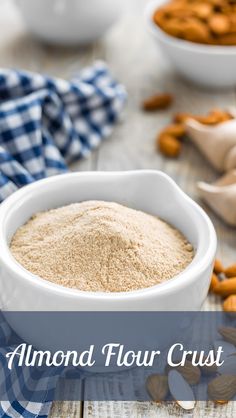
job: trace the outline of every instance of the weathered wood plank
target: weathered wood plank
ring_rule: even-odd
[[[79,402],[67,402],[65,401],[61,402],[57,401],[59,402],[54,402],[51,409],[50,418],[82,418],[83,416],[83,403]]]
[[[53,404],[51,409],[50,418],[83,418],[83,402],[77,401],[64,401],[58,402],[53,402]],[[82,398],[81,395],[84,389],[83,384],[83,380],[79,381],[78,379],[74,380],[75,379],[68,379],[66,380],[62,379],[58,382],[57,389],[58,393],[62,394],[61,398],[68,399],[76,399],[79,392],[79,397]]]

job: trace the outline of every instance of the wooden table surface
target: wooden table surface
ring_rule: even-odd
[[[92,63],[96,59],[106,60],[117,78],[126,86],[129,96],[128,103],[122,121],[112,134],[90,158],[74,166],[75,170],[106,170],[159,169],[169,174],[189,195],[198,200],[195,184],[199,180],[213,181],[218,175],[191,144],[186,144],[180,158],[176,160],[166,160],[155,151],[155,138],[159,130],[168,123],[174,111],[182,111],[203,112],[218,106],[222,107],[236,104],[235,90],[224,92],[207,92],[184,82],[175,74],[169,64],[158,50],[146,30],[142,13],[147,0],[130,0],[125,3],[123,17],[112,29],[103,40],[87,48],[56,48],[42,45],[28,35],[10,0],[1,0],[0,7],[0,66],[5,67],[18,67],[51,74],[67,78],[85,65]],[[74,417],[99,418],[151,418],[184,417],[185,413],[172,403],[160,406],[153,403],[117,402],[84,402],[54,402],[49,418],[70,418]],[[226,226],[209,210],[200,202],[212,219],[218,235],[218,254],[225,264],[235,261],[236,235],[235,230]],[[145,114],[139,109],[143,98],[157,91],[168,91],[174,94],[175,104],[170,110],[153,114]],[[224,406],[215,406],[211,403],[199,402],[191,417],[228,418],[236,416],[236,404],[232,402]],[[220,309],[220,301],[212,295],[206,302],[204,308],[209,310]]]

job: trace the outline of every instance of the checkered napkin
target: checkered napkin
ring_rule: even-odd
[[[12,371],[7,368],[6,358],[6,354],[13,351],[21,342],[8,325],[2,314],[0,313],[0,394],[1,398],[0,403],[0,418],[47,418],[50,411],[52,401],[59,376],[64,372],[63,367],[42,369],[34,367],[33,368],[27,367],[22,368],[13,365]]]
[[[94,66],[85,69],[70,81],[48,77],[38,74],[15,70],[0,70],[0,202],[20,187],[42,178],[67,171],[67,164],[73,161],[86,156],[106,137],[111,133],[114,124],[117,120],[125,102],[126,94],[124,87],[116,82],[103,62],[96,62]]]

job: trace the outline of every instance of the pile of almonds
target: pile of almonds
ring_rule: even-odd
[[[155,374],[149,375],[146,381],[146,389],[150,397],[153,401],[158,402],[165,401],[170,394],[179,406],[186,410],[190,410],[194,408],[196,403],[191,387],[191,386],[200,383],[201,373],[199,367],[193,366],[191,362],[186,361],[185,366],[174,368],[166,367],[166,374]],[[192,401],[180,401],[177,394],[178,390],[178,386],[182,385],[181,386],[182,390],[187,392],[188,394],[192,394]]]
[[[236,393],[236,377],[235,373],[236,367],[236,329],[232,327],[221,327],[218,331],[223,338],[221,345],[227,344],[232,346],[232,353],[227,357],[231,362],[233,358],[233,367],[235,369],[230,372],[233,374],[225,374],[218,370],[216,366],[202,367],[194,366],[190,359],[185,362],[184,366],[180,366],[173,368],[167,365],[165,369],[165,374],[150,374],[146,380],[146,389],[151,399],[156,402],[165,401],[170,394],[178,405],[186,410],[190,410],[194,408],[196,404],[192,387],[200,383],[202,375],[208,376],[216,375],[208,384],[207,388],[208,398],[218,404],[225,404],[235,397]],[[179,394],[178,386],[181,386],[183,392],[186,388],[186,392],[188,401],[180,401],[176,395]]]
[[[215,108],[211,110],[205,115],[196,115],[185,112],[180,112],[174,115],[173,118],[172,123],[165,127],[158,135],[156,139],[156,146],[163,155],[169,158],[177,158],[180,154],[182,148],[183,140],[186,134],[185,122],[189,119],[193,119],[204,125],[213,126],[232,119],[234,118],[227,110]],[[161,93],[149,97],[142,103],[143,110],[150,112],[165,109],[171,105],[173,101],[173,96],[168,93]]]
[[[223,310],[226,312],[236,312],[236,263],[226,268],[222,265],[221,261],[217,259],[214,265],[214,270],[212,276],[210,288],[210,292],[211,292],[224,298],[223,305]]]
[[[173,102],[173,97],[171,94],[167,93],[159,93],[149,97],[145,100],[144,101],[142,106],[144,111],[150,111],[163,110],[169,107]]]
[[[183,39],[187,41],[198,43],[216,45],[236,45],[236,4],[234,0],[173,0],[157,9],[153,17],[154,22],[164,31],[168,34],[174,37]]]
[[[230,363],[226,373],[214,365],[201,367],[193,365],[190,358],[185,362],[184,366],[178,366],[173,368],[168,365],[165,368],[165,374],[153,374],[149,376],[146,381],[146,388],[149,395],[153,401],[160,402],[165,400],[171,395],[178,405],[186,410],[190,410],[194,408],[196,404],[193,391],[191,387],[200,383],[202,376],[214,376],[208,384],[207,390],[209,398],[218,404],[224,404],[228,402],[236,396],[236,328],[232,327],[221,327],[218,331],[223,339],[220,345],[228,344],[228,350],[231,345],[231,353],[226,357]],[[223,305],[224,311],[231,313],[236,312],[236,263],[225,268],[219,259],[215,259],[214,268],[211,281],[210,291],[225,298]],[[175,394],[179,385],[183,388],[186,388],[186,393],[192,395],[192,400],[186,401],[179,401]]]

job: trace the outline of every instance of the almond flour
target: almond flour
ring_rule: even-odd
[[[10,247],[14,257],[25,269],[42,278],[60,285],[85,291],[124,292],[150,287],[169,279],[176,275],[186,268],[193,258],[193,248],[179,231],[157,217],[112,202],[92,201],[86,201],[36,214],[26,224],[19,228],[13,237]]]

